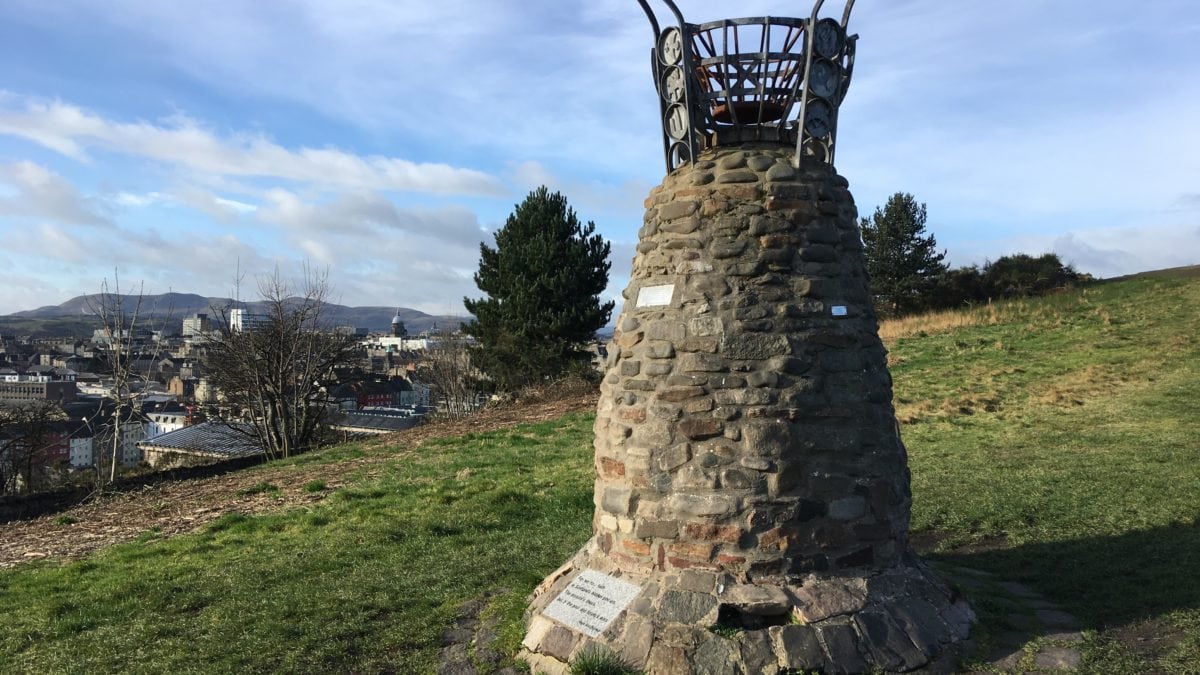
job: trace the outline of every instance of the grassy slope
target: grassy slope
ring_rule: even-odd
[[[419,455],[404,453],[313,507],[273,516],[250,517],[229,515],[197,534],[164,540],[150,532],[140,541],[69,566],[41,566],[0,572],[0,672],[195,672],[433,672],[442,634],[461,602],[496,588],[519,589],[499,601],[508,611],[508,644],[515,646],[523,596],[588,537],[591,508],[590,417],[574,415],[549,423],[425,443]],[[355,447],[298,458],[306,466],[361,452]]]
[[[1136,631],[1182,638],[1155,667],[1171,672],[1194,672],[1200,657],[1200,484],[1200,342],[1200,281],[1177,279],[1137,279],[979,312],[979,325],[941,334],[900,338],[893,347],[897,399],[913,471],[914,529],[937,531],[945,559],[1028,582],[1096,628],[1109,629],[1090,645],[1088,667],[1101,672],[1145,672],[1153,667],[1114,639]]]
[[[1184,672],[1200,659],[1200,523],[1200,420],[1193,403],[1200,394],[1200,280],[1136,279],[1043,299],[987,308],[949,319],[888,325],[898,406],[913,467],[914,529],[923,540],[938,542],[935,557],[1028,582],[1101,631],[1088,643],[1086,667],[1097,672]],[[460,603],[491,589],[508,588],[493,601],[506,645],[516,647],[524,595],[588,537],[591,512],[590,418],[574,415],[549,423],[427,443],[417,453],[395,448],[395,458],[312,507],[272,517],[227,517],[200,533],[163,540],[149,532],[142,540],[68,566],[41,564],[0,572],[0,671],[356,671],[433,672],[441,636]],[[1137,631],[1169,638],[1147,657],[1127,635]],[[333,461],[358,449],[346,448],[300,459],[305,465]],[[1003,630],[1003,619],[985,608],[986,630]]]

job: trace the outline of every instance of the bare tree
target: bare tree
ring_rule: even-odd
[[[327,272],[315,272],[306,266],[299,287],[295,288],[280,276],[278,269],[270,276],[259,280],[262,313],[250,315],[244,307],[214,308],[221,324],[217,335],[209,340],[205,372],[218,389],[231,416],[248,422],[249,433],[260,443],[269,458],[283,458],[314,446],[322,433],[326,415],[326,387],[334,382],[334,368],[351,363],[355,357],[354,336],[336,333],[325,322],[329,288]]]
[[[51,401],[34,401],[18,405],[0,407],[0,494],[13,494],[34,492],[49,487],[51,482],[47,452],[50,448],[55,423],[66,418],[62,411]]]
[[[121,451],[131,424],[139,424],[137,417],[150,378],[148,372],[140,372],[134,367],[138,360],[155,359],[160,355],[160,348],[155,344],[147,351],[137,343],[138,333],[146,331],[151,320],[165,326],[170,319],[171,308],[159,313],[145,306],[144,283],[138,282],[136,294],[122,295],[119,273],[114,271],[112,287],[106,279],[102,281],[100,293],[87,299],[89,310],[100,320],[100,329],[105,345],[102,360],[114,379],[111,397],[116,404],[111,416],[105,415],[97,438],[99,447],[94,462],[97,468],[97,487],[115,480],[119,466],[122,462]]]
[[[430,385],[437,407],[437,415],[453,418],[465,417],[476,409],[479,395],[482,390],[483,374],[471,363],[469,339],[460,334],[442,333],[431,338],[423,360],[418,366],[417,373],[422,380]]]

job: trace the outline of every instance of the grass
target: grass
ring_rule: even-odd
[[[571,662],[569,671],[571,675],[641,675],[642,672],[628,666],[619,655],[609,649],[597,646],[586,647],[579,652]]]
[[[926,327],[888,326],[897,402],[913,474],[914,508],[912,526],[917,538],[937,541],[938,559],[1026,582],[1100,632],[1085,653],[1085,669],[1097,672],[1197,672],[1182,665],[1200,663],[1200,484],[1200,421],[1195,402],[1200,394],[1200,282],[1167,277],[1096,285],[1073,293],[975,310],[976,323],[938,333]],[[1161,654],[1139,654],[1121,637],[1142,632],[1176,635]]]
[[[1055,296],[982,308],[973,316],[884,325],[913,477],[913,533],[940,563],[977,569],[1027,584],[1086,622],[1085,672],[1197,672],[1200,650],[1200,420],[1195,403],[1200,394],[1200,279],[1138,278]],[[78,563],[35,563],[0,572],[0,672],[161,671],[435,672],[440,639],[463,602],[497,590],[484,614],[498,617],[502,650],[516,651],[528,592],[587,540],[592,512],[591,417],[572,414],[554,422],[430,441],[415,452],[397,446],[388,465],[339,480],[337,490],[304,486],[322,500],[285,514],[253,517],[230,512],[199,533],[163,539],[156,531]],[[347,445],[275,464],[310,468],[377,452],[360,445]],[[1004,609],[988,592],[966,589],[984,618],[982,636],[1005,631]],[[271,483],[252,487],[270,495]]]
[[[463,602],[495,588],[510,589],[489,609],[503,618],[502,640],[510,652],[518,645],[524,596],[589,537],[591,512],[590,418],[576,414],[550,424],[429,442],[419,454],[399,453],[380,475],[334,491],[318,505],[279,515],[252,517],[230,512],[197,534],[166,539],[151,535],[89,559],[65,566],[35,565],[0,572],[0,672],[348,672],[434,672],[442,634]],[[314,454],[305,464],[323,461]]]

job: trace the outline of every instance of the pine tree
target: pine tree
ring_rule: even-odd
[[[935,237],[931,234],[925,236],[926,204],[917,202],[911,194],[898,192],[891,196],[883,208],[876,208],[872,218],[863,218],[860,223],[867,265],[877,309],[884,315],[900,315],[922,309],[930,305],[938,278],[947,272],[947,268],[943,261],[945,253],[938,253]]]
[[[473,280],[487,297],[475,300],[464,298],[465,307],[476,318],[462,328],[479,342],[472,354],[475,365],[489,375],[501,390],[511,390],[561,374],[590,357],[583,347],[610,318],[614,302],[599,302],[608,280],[610,244],[595,232],[594,222],[582,225],[564,197],[543,186],[530,193],[495,234],[495,249],[482,242],[479,269]]]

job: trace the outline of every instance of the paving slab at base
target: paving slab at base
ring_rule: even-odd
[[[611,568],[604,557],[593,557],[585,550],[536,591],[531,604],[530,624],[521,655],[536,673],[569,673],[569,663],[584,650],[606,650],[616,655],[629,667],[650,673],[744,675],[816,670],[831,674],[878,670],[893,672],[953,672],[975,616],[968,606],[913,556],[892,568],[861,573],[781,578],[763,583],[749,583],[722,572],[689,574],[688,590],[679,590],[679,575],[657,573],[638,575]],[[594,637],[590,628],[570,626],[546,617],[543,611],[582,573],[603,574],[641,588],[636,598]]]

